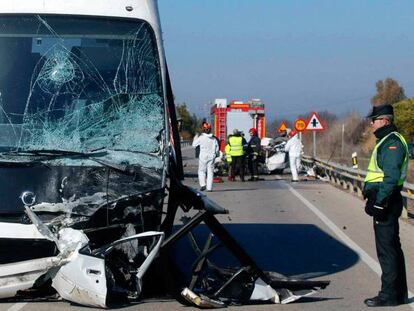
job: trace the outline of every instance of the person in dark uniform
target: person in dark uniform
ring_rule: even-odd
[[[407,173],[408,163],[408,148],[404,137],[398,132],[396,127],[393,123],[393,107],[389,105],[375,106],[369,116],[377,141],[368,166],[364,189],[364,198],[367,199],[365,210],[368,215],[373,217],[373,223],[377,255],[382,270],[381,281],[381,289],[377,296],[364,300],[365,304],[370,307],[393,306],[408,303],[408,294],[404,256],[401,246],[399,235],[399,226],[398,219],[401,214],[403,206],[401,191]]]
[[[255,128],[250,128],[249,133],[251,137],[249,141],[247,149],[248,159],[248,164],[251,175],[250,181],[255,181],[259,180],[258,169],[258,164],[259,156],[261,149],[261,141]]]

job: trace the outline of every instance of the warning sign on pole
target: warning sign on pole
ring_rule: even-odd
[[[324,129],[324,127],[319,117],[316,113],[317,112],[313,112],[306,126],[306,130],[315,131],[323,131]]]
[[[279,134],[280,132],[284,132],[287,128],[287,127],[284,121],[282,121],[278,129]]]
[[[294,127],[296,131],[300,132],[304,131],[307,125],[305,121],[306,120],[300,119],[296,119],[294,123]]]

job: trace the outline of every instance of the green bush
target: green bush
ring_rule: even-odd
[[[395,123],[400,133],[405,137],[408,142],[414,142],[414,98],[409,98],[411,99],[406,99],[394,104]]]

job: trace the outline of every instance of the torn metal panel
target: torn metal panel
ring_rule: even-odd
[[[63,299],[85,305],[106,308],[107,288],[105,266],[105,260],[98,258],[77,253],[75,257],[67,264],[61,268],[53,280],[52,285]]]
[[[222,302],[218,300],[214,300],[205,296],[201,294],[199,295],[195,293],[188,288],[184,288],[181,294],[189,303],[196,306],[200,308],[222,308],[226,307],[225,303]]]
[[[251,300],[255,301],[256,300],[269,301],[275,303],[280,303],[280,298],[278,293],[268,284],[262,280],[263,279],[258,278],[255,283],[254,289],[250,299]]]
[[[67,199],[62,198],[62,202],[56,203],[52,203],[42,202],[34,205],[30,207],[31,210],[37,212],[65,213],[72,214],[78,214],[86,216],[90,216],[97,210],[89,209],[85,208],[80,211],[80,207],[92,205],[96,206],[100,206],[106,203],[106,193],[102,192],[98,192],[84,197],[76,198],[75,195]]]
[[[26,206],[25,205],[26,212],[31,221],[35,226],[41,235],[45,238],[56,243],[58,246],[58,239],[56,235],[45,225],[42,222],[33,211],[31,211],[30,207]]]
[[[75,230],[71,228],[64,228],[60,230],[59,229],[57,245],[60,251],[59,257],[64,258],[70,256],[81,248],[88,244],[89,240],[87,236],[83,232],[79,230]],[[65,259],[70,261],[70,258]]]
[[[106,308],[113,298],[110,296],[114,296],[124,295],[126,300],[128,296],[132,296],[139,297],[142,289],[142,279],[145,273],[159,252],[164,236],[163,232],[145,232],[121,239],[95,250],[90,250],[90,246],[85,247],[77,253],[72,260],[61,268],[54,279],[52,285],[57,291],[61,297],[67,300],[84,305]],[[123,265],[114,264],[110,262],[111,253],[117,250],[121,250],[126,256],[127,263]],[[143,240],[148,240],[155,239],[148,244]],[[141,248],[140,244],[140,240],[143,244]],[[117,261],[123,260],[118,257]]]

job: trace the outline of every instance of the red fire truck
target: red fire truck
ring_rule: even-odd
[[[233,100],[229,104],[227,99],[215,99],[212,104],[211,111],[211,115],[214,135],[220,139],[220,150],[224,151],[225,146],[228,135],[232,134],[234,129],[238,129],[239,131],[243,132],[247,141],[250,139],[249,130],[252,127],[257,129],[259,137],[261,138],[265,137],[266,132],[265,115],[264,105],[260,99],[253,99],[247,102]]]

